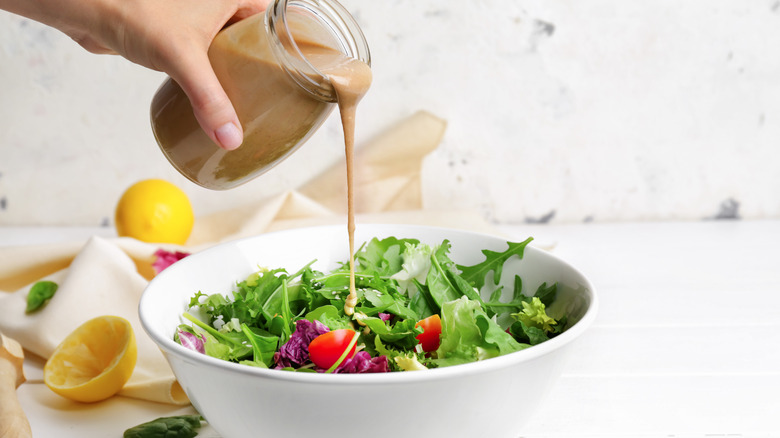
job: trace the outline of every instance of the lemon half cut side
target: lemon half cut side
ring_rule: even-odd
[[[104,400],[119,392],[132,375],[137,359],[137,349],[135,336],[131,325],[126,319],[115,316],[101,316],[88,321],[69,334],[55,350],[44,366],[44,382],[54,392],[71,400],[88,403]]]

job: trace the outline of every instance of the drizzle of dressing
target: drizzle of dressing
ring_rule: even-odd
[[[309,61],[328,77],[333,86],[337,96],[344,136],[345,148],[347,188],[348,198],[347,225],[349,238],[349,267],[350,271],[349,294],[345,302],[344,311],[349,316],[353,315],[357,299],[355,284],[354,247],[355,216],[353,171],[355,118],[357,106],[370,87],[372,76],[370,68],[367,64],[359,60],[350,58],[341,53],[331,49],[321,48],[323,50],[311,51],[305,55]]]

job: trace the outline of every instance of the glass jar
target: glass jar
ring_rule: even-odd
[[[177,83],[169,78],[158,88],[151,105],[151,122],[155,137],[164,155],[179,172],[192,181],[206,188],[220,190],[236,187],[266,172],[299,148],[321,125],[336,105],[336,94],[330,82],[306,57],[306,47],[315,46],[331,48],[371,65],[369,49],[361,30],[347,10],[334,0],[275,0],[264,13],[240,21],[222,30],[215,38],[209,50],[209,58],[217,76],[235,108],[244,131],[244,141],[237,150],[227,151],[217,146],[198,125],[187,97]]]

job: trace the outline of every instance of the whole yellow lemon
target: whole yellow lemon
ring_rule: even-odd
[[[191,204],[186,194],[177,186],[167,181],[159,179],[147,179],[134,184],[126,190],[118,202],[115,213],[115,222],[118,235],[124,237],[131,237],[148,243],[162,243],[185,244],[192,230],[194,223],[194,215]]]

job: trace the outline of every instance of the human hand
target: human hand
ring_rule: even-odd
[[[243,142],[243,131],[235,110],[213,71],[207,55],[208,49],[216,34],[226,25],[263,11],[272,0],[0,0],[0,7],[59,29],[92,53],[115,53],[143,66],[166,73],[179,84],[190,100],[196,119],[209,137],[220,147],[230,150],[237,148]]]

